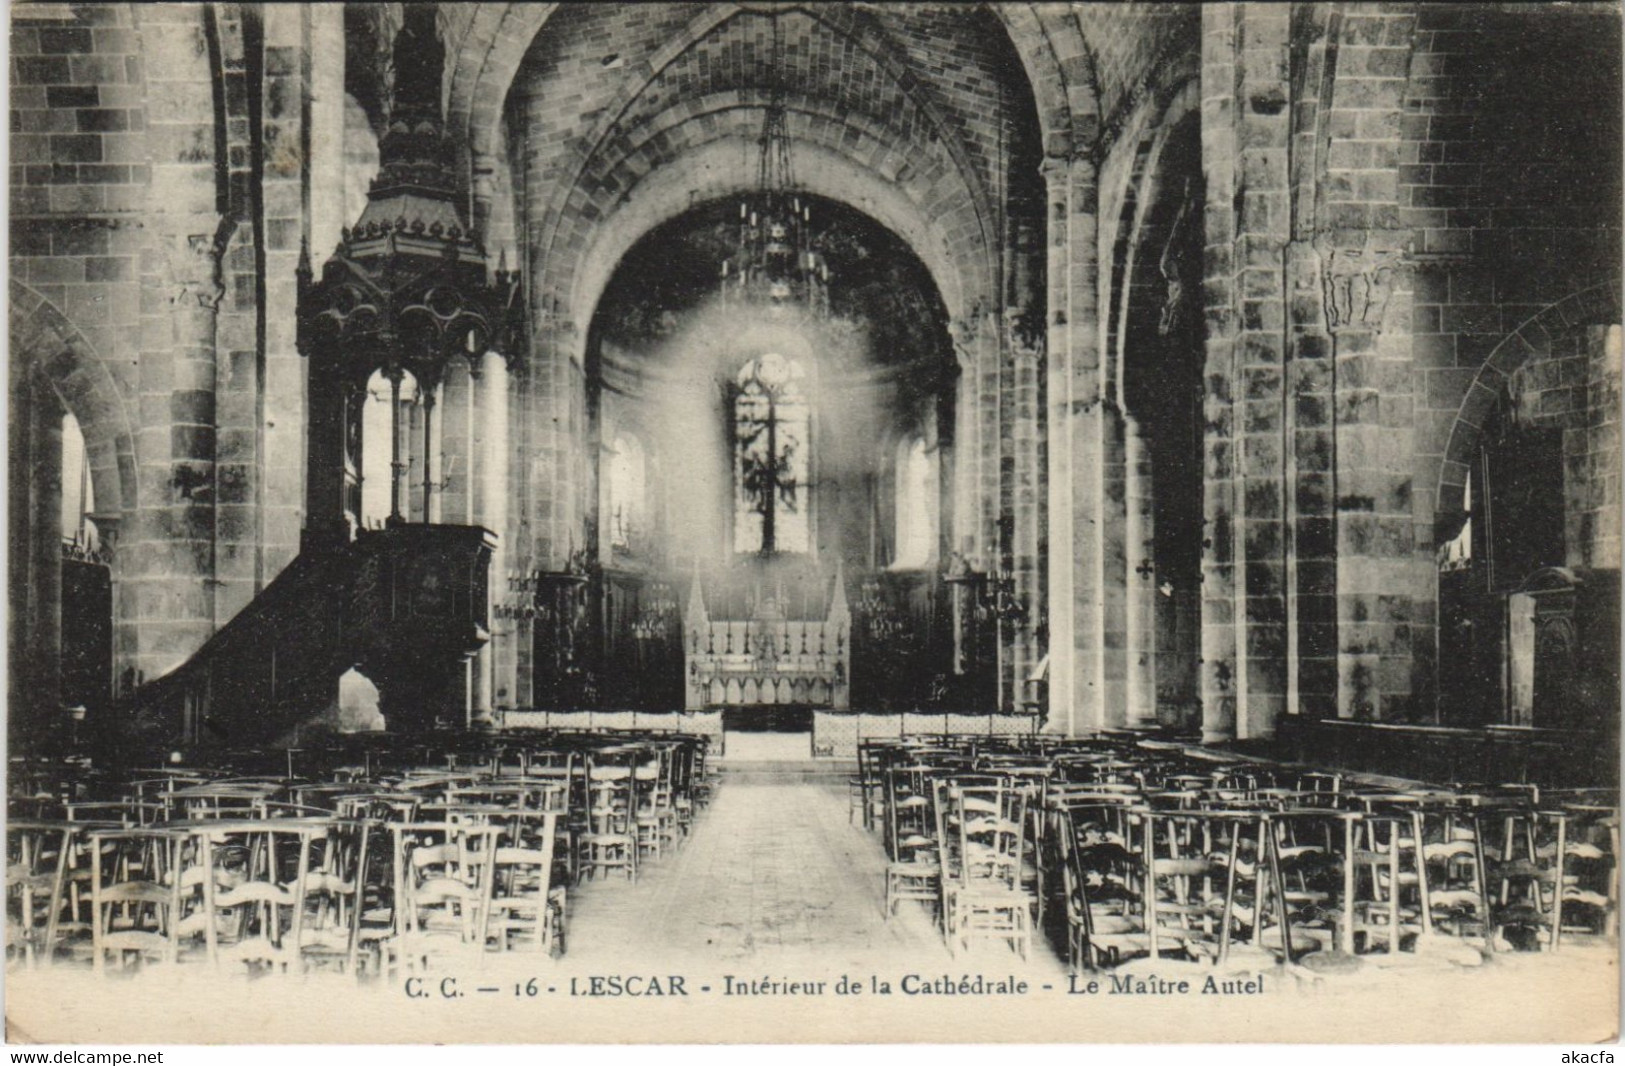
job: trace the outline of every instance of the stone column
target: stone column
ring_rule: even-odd
[[[214,75],[201,5],[155,4],[130,8],[139,36],[148,114],[146,137],[153,195],[145,223],[148,241],[140,260],[140,336],[135,347],[136,397],[141,413],[136,442],[137,497],[122,539],[120,606],[115,635],[115,669],[123,688],[167,672],[196,650],[215,628],[216,477],[216,325],[222,291],[216,238],[221,232],[214,151]]]
[[[521,460],[520,444],[528,438],[518,412],[523,412],[522,371],[510,371],[501,358],[489,355],[482,379],[485,401],[482,407],[492,426],[500,428],[491,448],[492,462],[487,510],[489,526],[500,535],[491,566],[492,602],[513,601],[508,586],[510,576],[529,566],[529,528],[524,466]],[[493,619],[492,658],[492,697],[494,706],[512,708],[532,706],[528,676],[521,690],[521,658],[529,666],[530,628],[527,622],[497,617]]]
[[[452,524],[480,524],[472,502],[475,486],[484,468],[483,457],[477,451],[474,426],[481,420],[477,408],[475,377],[469,364],[460,359],[453,359],[447,363],[443,377],[439,432],[442,461],[440,476],[444,484],[436,494],[440,520]]]
[[[141,370],[142,407],[165,411],[168,419],[144,423],[138,437],[140,503],[129,539],[121,627],[126,630],[137,651],[117,665],[133,667],[141,680],[153,680],[180,664],[208,638],[219,623],[215,593],[216,513],[215,326],[222,290],[216,279],[217,266],[209,233],[161,238],[168,246],[166,275],[144,277]]]
[[[1203,154],[1207,183],[1207,415],[1202,685],[1205,739],[1211,742],[1269,736],[1287,701],[1285,398],[1283,382],[1287,326],[1283,255],[1290,233],[1288,151],[1291,110],[1287,96],[1289,8],[1269,4],[1217,5],[1203,10]]]
[[[1203,743],[1219,743],[1235,738],[1237,696],[1236,561],[1234,528],[1235,474],[1232,361],[1235,348],[1235,230],[1234,187],[1236,173],[1234,112],[1237,104],[1233,6],[1226,4],[1202,8],[1201,139],[1206,193],[1204,307],[1206,326],[1204,381],[1204,535],[1202,556],[1200,693]]]
[[[260,190],[261,232],[264,236],[262,290],[263,365],[260,400],[255,411],[261,446],[258,533],[260,561],[256,583],[263,588],[299,552],[303,519],[302,453],[307,437],[307,365],[296,349],[297,269],[304,237],[319,267],[336,245],[338,227],[355,220],[342,219],[342,121],[344,62],[343,13],[322,5],[267,5],[263,6],[265,55],[263,86],[263,177]]]
[[[1125,523],[1126,600],[1125,605],[1126,635],[1126,725],[1146,727],[1157,725],[1156,650],[1156,600],[1158,579],[1153,564],[1155,557],[1152,469],[1150,452],[1137,419],[1128,416],[1124,421]]]
[[[1011,628],[1010,709],[1020,710],[1033,694],[1028,682],[1042,652],[1036,633],[1043,617],[1044,599],[1039,560],[1040,527],[1042,522],[1042,472],[1038,458],[1043,428],[1039,378],[1044,357],[1042,346],[1028,344],[1012,336],[1015,392],[1013,436],[1012,559],[1018,601],[1025,606],[1025,614]]]
[[[1286,369],[1286,439],[1291,486],[1287,498],[1290,545],[1287,599],[1288,641],[1288,712],[1317,720],[1336,715],[1337,667],[1336,547],[1333,510],[1335,494],[1335,415],[1332,341],[1325,329],[1321,297],[1319,256],[1308,241],[1294,240],[1286,250],[1286,283],[1289,294],[1289,348]]]
[[[975,323],[973,319],[956,322],[953,329],[954,347],[959,370],[955,408],[954,479],[953,525],[950,542],[952,549],[969,561],[980,555],[982,539],[982,507],[980,503],[982,419],[981,407],[983,402]]]
[[[1098,187],[1094,162],[1081,157],[1047,159],[1044,165],[1048,230],[1048,463],[1050,679],[1048,729],[1074,736],[1105,723],[1105,684],[1101,453],[1105,427],[1098,321]]]
[[[49,729],[54,716],[60,713],[61,655],[61,602],[62,406],[50,386],[27,371],[21,353],[16,353],[12,377],[12,413],[8,423],[10,456],[8,601],[13,621],[9,628],[8,697],[15,749],[22,749]]]
[[[1322,248],[1321,252],[1323,297],[1334,350],[1336,422],[1335,465],[1336,491],[1337,713],[1340,717],[1387,718],[1410,716],[1413,695],[1411,626],[1415,596],[1407,590],[1430,586],[1437,572],[1424,572],[1415,550],[1411,473],[1414,449],[1412,366],[1408,351],[1409,329],[1400,330],[1398,338],[1385,334],[1384,324],[1392,315],[1408,318],[1410,286],[1397,248]]]

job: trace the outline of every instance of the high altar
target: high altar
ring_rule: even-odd
[[[844,710],[850,707],[849,663],[851,621],[842,572],[837,569],[822,617],[787,617],[790,607],[781,582],[773,592],[759,595],[748,618],[712,618],[698,573],[693,577],[684,614],[685,666],[685,710],[722,706],[783,705],[818,706]]]

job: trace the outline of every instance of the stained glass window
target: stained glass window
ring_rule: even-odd
[[[733,406],[734,425],[735,551],[743,553],[805,553],[811,544],[808,501],[810,446],[810,414],[804,370],[799,363],[772,352],[746,362],[736,379]]]

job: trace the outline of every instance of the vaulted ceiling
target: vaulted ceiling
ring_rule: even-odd
[[[449,132],[467,170],[478,216],[502,216],[504,198],[520,205],[512,221],[553,299],[580,314],[601,292],[613,262],[642,235],[699,200],[730,193],[755,176],[750,150],[775,83],[783,85],[799,177],[809,190],[852,204],[904,238],[922,256],[955,315],[989,302],[997,283],[998,232],[1010,212],[1038,211],[1042,190],[1037,166],[1044,155],[1095,151],[1135,101],[1137,88],[1173,48],[1195,44],[1196,10],[1184,4],[810,4],[747,2],[671,4],[451,4],[439,13],[449,56],[445,92]],[[774,30],[783,43],[775,72]]]

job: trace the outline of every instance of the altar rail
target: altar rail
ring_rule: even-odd
[[[1481,783],[1530,782],[1552,787],[1612,786],[1618,782],[1617,738],[1602,733],[1501,726],[1479,729],[1347,720],[1314,720],[1285,715],[1277,724],[1275,747],[1280,757],[1289,761],[1439,783]]]
[[[497,712],[497,726],[501,729],[548,729],[588,732],[598,730],[642,732],[649,731],[666,731],[682,734],[721,737],[723,730],[721,712],[657,712],[630,710],[559,711],[537,710],[508,710]]]
[[[823,711],[814,711],[814,753],[820,757],[855,758],[860,741],[918,735],[1006,736],[1033,735],[1038,731],[1038,719],[1035,715],[1013,714],[984,714],[924,713],[882,714]]]

